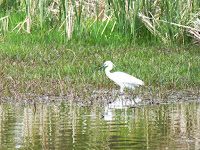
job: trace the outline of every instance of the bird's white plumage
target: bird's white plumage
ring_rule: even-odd
[[[139,79],[136,78],[126,73],[122,72],[115,72],[111,73],[110,70],[112,70],[112,69],[114,65],[111,61],[106,61],[102,67],[100,68],[107,67],[105,70],[107,76],[117,84],[120,86],[120,92],[123,92],[123,90],[125,87],[129,88],[134,89],[135,86],[144,85],[144,82]]]

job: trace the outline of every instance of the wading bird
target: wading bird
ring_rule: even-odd
[[[105,67],[106,67],[105,72],[108,77],[109,78],[114,81],[114,82],[120,86],[120,92],[122,93],[125,87],[130,88],[134,90],[136,88],[134,88],[135,86],[144,85],[144,82],[139,79],[136,78],[126,73],[122,72],[115,72],[111,73],[110,70],[112,70],[112,69],[114,65],[111,61],[106,61],[100,69],[104,68]]]

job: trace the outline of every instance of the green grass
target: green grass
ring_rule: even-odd
[[[49,0],[43,1],[19,0],[17,1],[11,0],[11,2],[4,1],[0,2],[0,33],[1,41],[5,42],[8,38],[14,34],[24,34],[28,36],[33,35],[33,36],[38,35],[38,39],[43,38],[52,32],[58,33],[54,35],[61,37],[63,43],[70,40],[74,42],[77,41],[84,43],[97,44],[104,44],[104,45],[116,43],[124,43],[126,44],[150,41],[151,42],[163,43],[168,45],[176,43],[181,44],[186,44],[195,40],[199,43],[199,32],[200,30],[198,24],[199,13],[199,8],[200,4],[199,0],[191,0],[187,1],[183,0],[168,0],[170,1],[144,0],[117,0],[99,1],[91,1],[87,3],[84,1],[79,1],[76,4],[75,1],[63,0],[59,1]],[[98,15],[103,10],[103,16],[102,18]],[[65,24],[67,19],[69,24]],[[198,36],[193,36],[195,32]]]
[[[200,86],[199,47],[192,44],[195,39],[198,45],[198,36],[194,37],[194,33],[199,34],[198,22],[195,23],[199,17],[198,11],[200,5],[199,0],[187,1],[157,1],[151,0],[135,1],[129,0],[125,1],[119,0],[116,1],[110,0],[103,3],[86,3],[82,0],[77,3],[74,1],[63,0],[58,2],[50,1],[38,1],[22,0],[16,1],[12,0],[12,3],[5,1],[0,2],[0,95],[16,95],[20,93],[30,94],[51,94],[58,95],[63,94],[84,92],[102,89],[109,89],[117,87],[105,75],[104,71],[97,69],[107,60],[111,60],[117,67],[113,69],[126,72],[137,77],[145,82],[145,88],[151,87],[169,89],[181,89],[191,87],[196,87]],[[103,18],[97,15],[104,9]],[[72,22],[68,27],[65,21],[67,20]],[[25,22],[27,17],[29,21]]]
[[[66,94],[73,91],[75,93],[82,91],[102,90],[103,89],[108,90],[116,88],[113,82],[106,77],[104,70],[97,70],[106,60],[110,60],[117,66],[114,70],[124,71],[144,81],[145,83],[145,87],[152,87],[168,89],[182,89],[192,87],[199,87],[200,83],[200,69],[199,65],[200,59],[199,50],[199,46],[173,46],[167,47],[158,45],[153,46],[121,45],[112,45],[108,46],[100,45],[91,46],[90,44],[78,44],[70,43],[62,44],[55,42],[46,42],[46,40],[38,42],[37,39],[27,40],[26,39],[22,42],[16,41],[19,37],[15,37],[18,38],[0,45],[0,49],[1,53],[0,58],[0,95],[3,96],[15,95],[16,93],[33,94],[51,94],[55,95]]]

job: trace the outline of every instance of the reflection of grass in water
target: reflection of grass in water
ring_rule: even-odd
[[[48,44],[31,44],[25,43],[21,45],[19,44],[5,43],[1,48],[0,65],[1,95],[8,95],[16,93],[48,94],[59,95],[74,92],[74,96],[79,96],[80,92],[83,95],[87,95],[94,90],[103,89],[109,90],[117,88],[120,88],[106,77],[104,71],[99,71],[98,68],[103,64],[105,60],[111,60],[117,67],[112,70],[114,71],[119,70],[130,74],[144,81],[147,88],[150,86],[157,87],[160,89],[170,89],[172,88],[179,89],[191,87],[198,87],[200,83],[200,75],[198,47],[168,47],[170,48],[154,46],[156,47],[117,47],[89,46],[73,45],[63,46]]]
[[[112,109],[111,120],[106,122],[104,116],[106,113],[102,107],[82,107],[79,105],[71,105],[66,102],[60,103],[55,103],[53,105],[36,105],[36,112],[32,106],[24,107],[23,105],[16,103],[14,105],[11,103],[2,103],[0,106],[2,114],[1,121],[2,125],[2,129],[4,132],[4,138],[11,137],[22,136],[21,140],[26,147],[37,147],[42,147],[46,140],[45,137],[46,137],[53,142],[45,144],[48,145],[52,144],[62,146],[60,143],[66,142],[68,147],[74,147],[70,145],[73,138],[70,133],[76,133],[76,137],[80,142],[74,146],[77,148],[85,146],[92,149],[101,145],[102,149],[106,146],[104,143],[108,143],[110,148],[113,143],[117,143],[116,147],[121,145],[117,144],[124,142],[128,148],[130,142],[135,142],[129,146],[139,146],[143,149],[147,142],[148,147],[160,147],[161,149],[168,147],[171,149],[175,149],[178,147],[186,147],[187,149],[189,143],[191,147],[195,147],[194,142],[191,140],[198,136],[199,128],[200,117],[199,116],[199,102],[182,103],[178,103],[156,106],[155,107],[141,106],[140,109]],[[7,143],[6,139],[3,145],[17,145],[15,140],[10,139]],[[148,138],[147,135],[151,135],[148,142],[144,141]],[[45,131],[45,134],[41,134],[41,130]],[[24,126],[24,128],[19,128],[19,126]],[[102,145],[100,141],[105,141]],[[90,137],[88,138],[83,138],[79,140],[82,137]],[[26,138],[31,139],[27,142]],[[66,146],[66,144],[64,144],[63,150]],[[186,141],[186,145],[182,143]],[[49,127],[53,130],[48,130]],[[18,132],[15,131],[17,127]],[[181,129],[183,132],[179,133]],[[33,136],[35,135],[41,135],[39,136]],[[51,136],[53,135],[59,135],[57,136]],[[167,138],[168,142],[165,142]],[[53,141],[58,141],[57,143]],[[174,143],[175,140],[176,146]],[[191,132],[191,134],[187,133]]]

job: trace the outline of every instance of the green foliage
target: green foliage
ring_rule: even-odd
[[[39,91],[47,92],[52,91],[53,93],[67,90],[71,86],[75,88],[89,86],[93,85],[109,87],[113,85],[105,76],[102,71],[98,71],[98,67],[102,65],[105,60],[111,60],[118,68],[114,68],[133,75],[145,81],[146,86],[151,85],[160,87],[164,86],[169,87],[178,87],[197,86],[200,84],[199,69],[199,47],[188,48],[192,41],[188,34],[194,35],[194,30],[199,35],[198,22],[194,24],[193,19],[198,18],[199,0],[187,1],[172,1],[136,0],[118,1],[109,0],[104,3],[87,3],[83,0],[80,1],[68,0],[55,1],[49,0],[42,1],[18,0],[12,3],[6,1],[0,2],[0,7],[7,6],[0,10],[0,53],[0,85],[4,89],[20,89],[25,92],[34,91],[37,87]],[[179,43],[179,47],[173,43]],[[194,37],[198,40],[198,36]]]
[[[8,35],[13,33],[16,34],[27,32],[26,35],[31,34],[35,36],[34,32],[36,32],[43,37],[46,34],[55,35],[48,32],[58,32],[57,34],[62,37],[63,41],[76,41],[94,44],[100,43],[101,44],[126,43],[132,44],[133,43],[146,43],[146,41],[153,42],[163,43],[167,44],[176,43],[184,44],[191,41],[188,32],[189,31],[199,31],[194,24],[194,20],[199,17],[198,12],[199,0],[187,1],[182,0],[180,1],[168,0],[163,1],[145,0],[125,0],[127,1],[119,0],[98,1],[94,2],[92,1],[87,3],[83,0],[78,1],[72,0],[59,0],[61,1],[47,0],[34,1],[28,0],[18,0],[16,1],[2,1],[1,6],[0,17],[8,16],[10,21],[8,21],[8,28],[5,28],[5,19],[0,20],[0,35],[4,37],[4,41]],[[195,38],[193,34],[190,35]]]
[[[106,60],[110,60],[117,66],[114,70],[124,71],[144,81],[147,87],[170,88],[198,87],[200,83],[199,69],[199,48],[194,46],[192,47],[167,47],[161,46],[149,47],[137,46],[133,47],[129,46],[116,46],[92,46],[79,44],[69,43],[65,45],[52,41],[46,42],[47,41],[42,42],[40,41],[32,43],[30,42],[32,37],[29,36],[30,40],[24,39],[20,44],[18,40],[7,43],[0,46],[1,55],[0,58],[0,81],[3,85],[2,89],[12,89],[17,90],[22,88],[22,92],[32,92],[38,89],[38,94],[41,90],[46,93],[50,92],[54,93],[60,91],[58,90],[67,91],[72,88],[80,88],[78,89],[86,88],[90,86],[105,88],[113,88],[114,84],[105,75],[104,70],[97,70]],[[59,87],[62,82],[62,88]],[[26,86],[30,87],[27,90]]]

